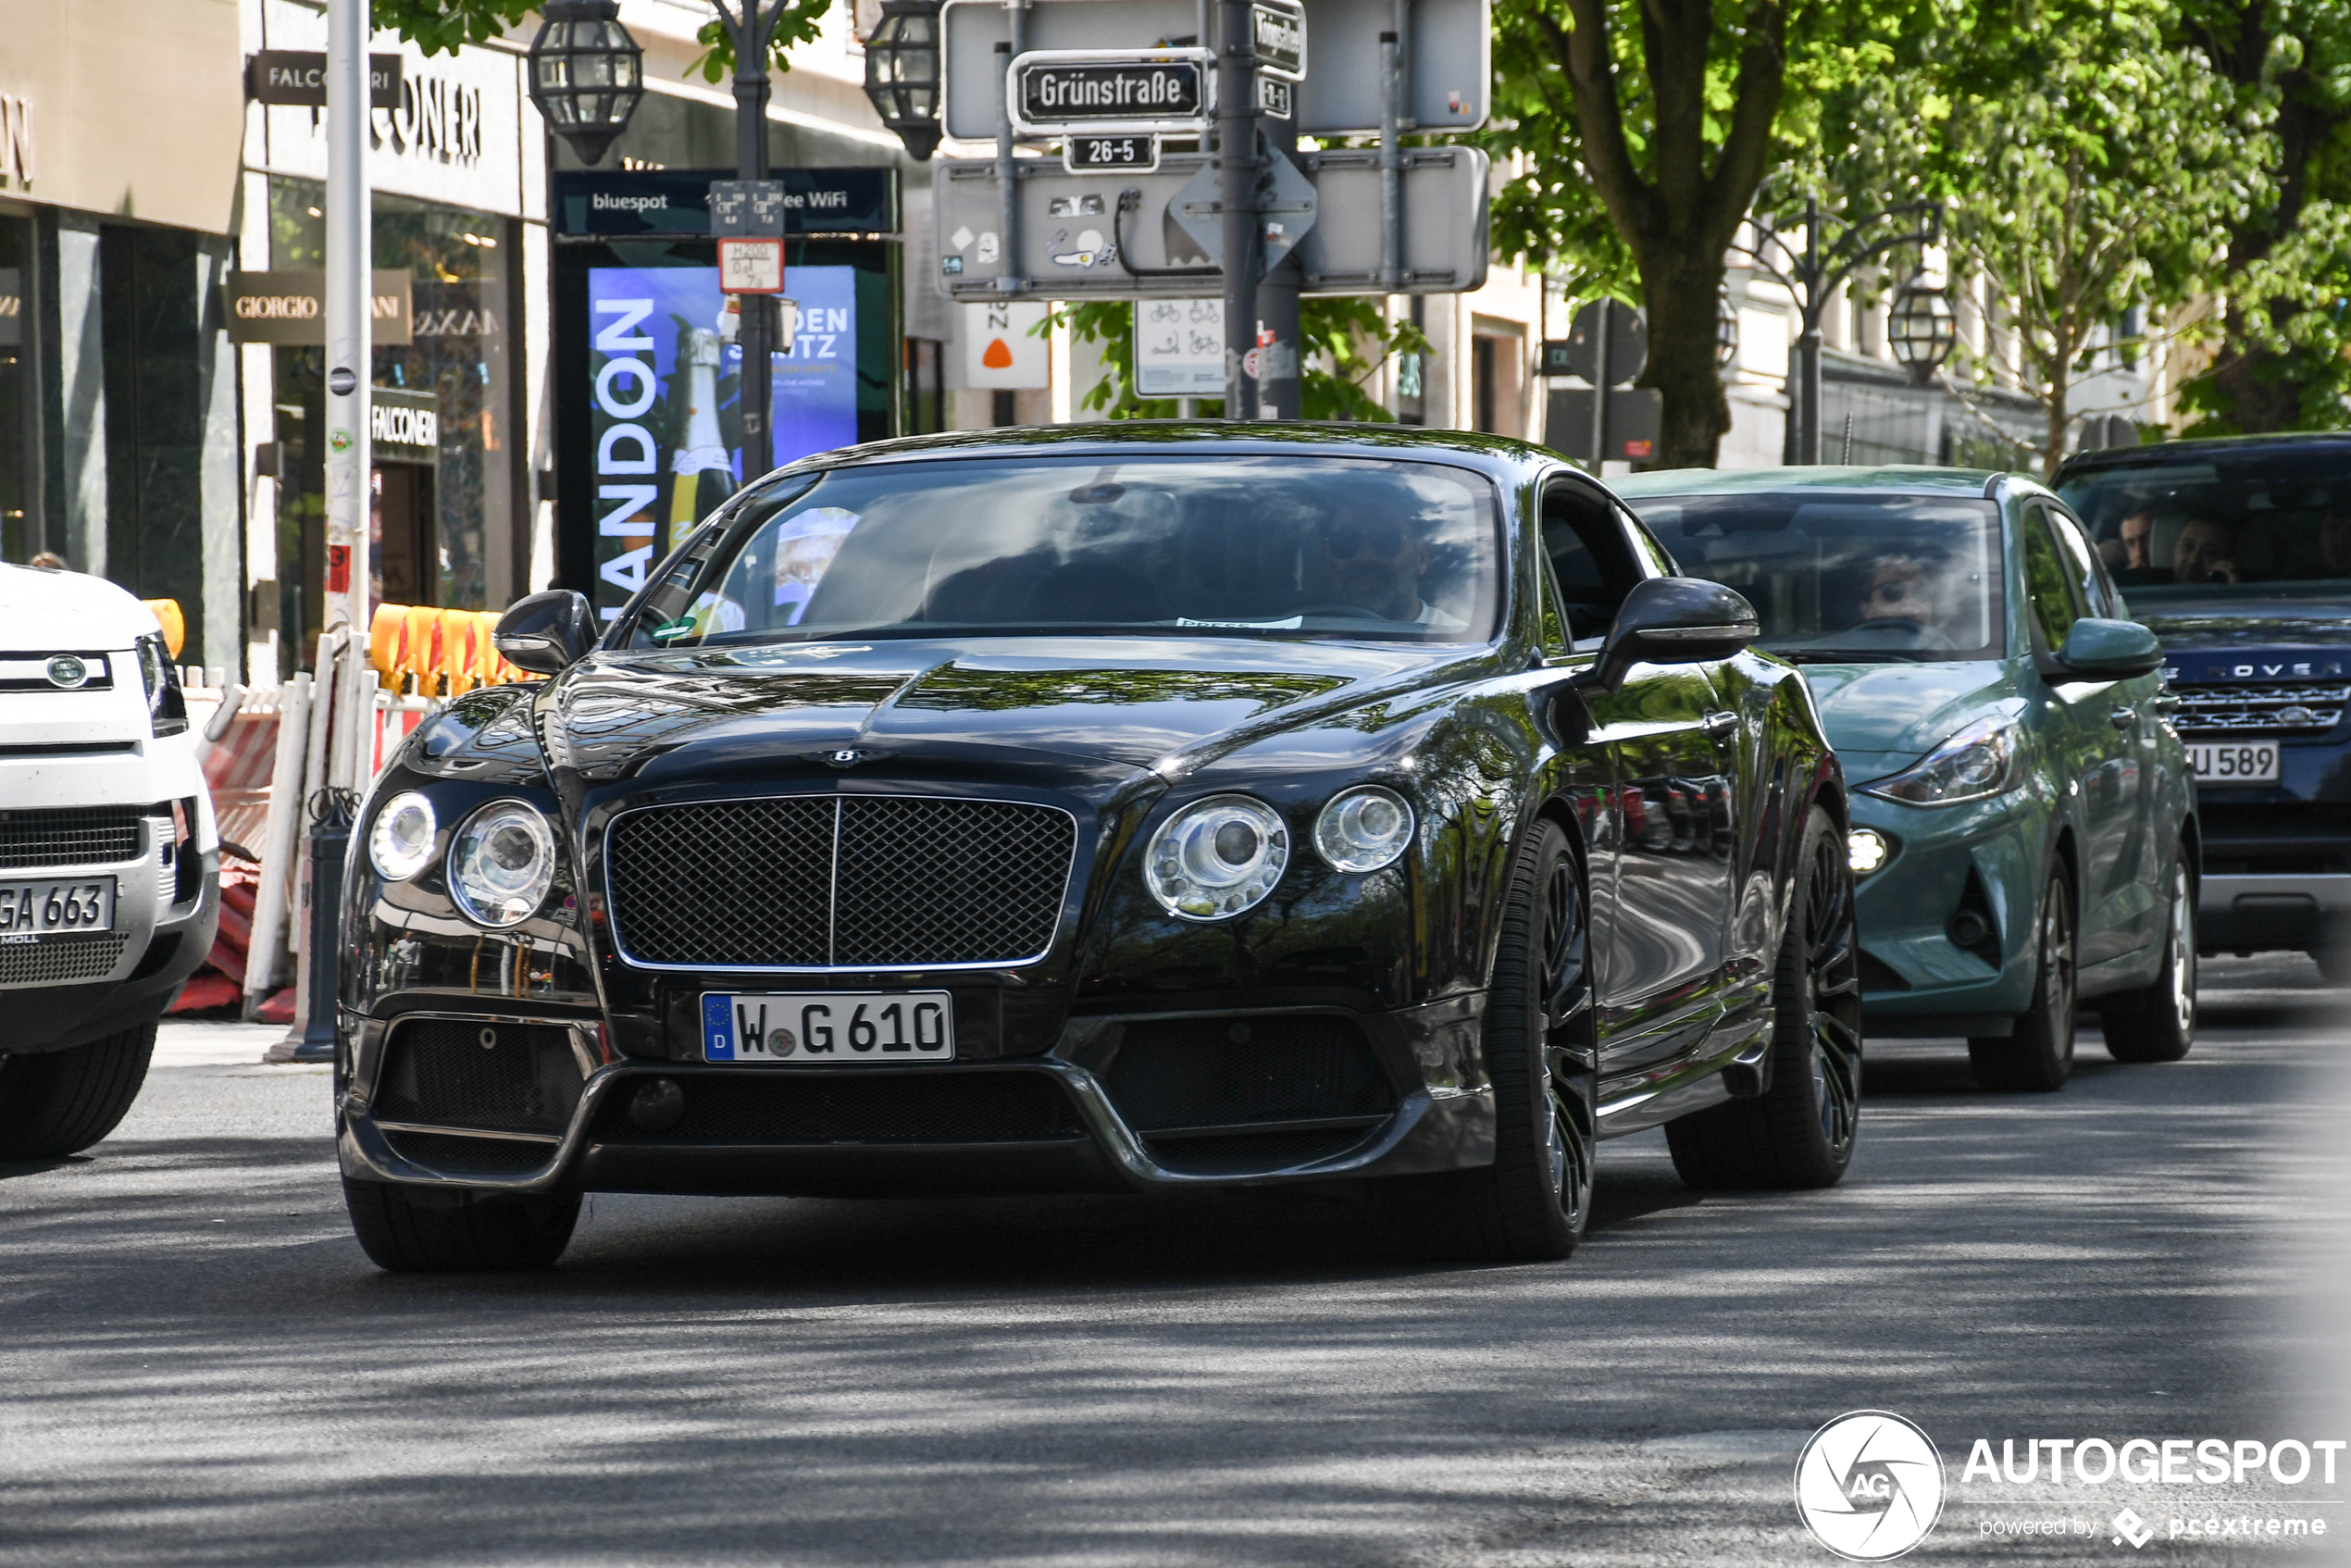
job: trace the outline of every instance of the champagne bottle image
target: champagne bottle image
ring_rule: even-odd
[[[669,524],[665,548],[674,547],[692,526],[722,504],[734,489],[731,454],[720,431],[716,381],[722,354],[718,333],[704,328],[686,328],[681,336],[679,359],[686,372],[686,407],[681,434],[673,455]]]

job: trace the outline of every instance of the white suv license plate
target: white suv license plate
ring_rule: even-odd
[[[709,1063],[762,1063],[814,1066],[885,1065],[954,1060],[952,997],[947,990],[899,992],[703,993],[703,1058]]]
[[[2274,742],[2191,743],[2185,747],[2193,772],[2200,783],[2258,783],[2278,781],[2281,776],[2281,748]]]
[[[0,883],[0,941],[23,942],[52,935],[109,932],[115,927],[116,879],[110,877]]]

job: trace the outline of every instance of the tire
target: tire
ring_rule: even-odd
[[[1439,1209],[1449,1246],[1466,1246],[1475,1256],[1493,1261],[1551,1261],[1568,1256],[1582,1238],[1591,1210],[1596,1135],[1597,1023],[1592,1005],[1588,912],[1583,871],[1562,828],[1545,819],[1529,835],[1513,865],[1484,1025],[1483,1053],[1493,1093],[1496,1119],[1495,1160],[1490,1166],[1445,1174],[1439,1183]]]
[[[152,1021],[63,1052],[0,1057],[0,1160],[57,1158],[82,1151],[113,1132],[135,1101],[148,1071],[158,1025]]]
[[[574,1231],[581,1201],[578,1193],[507,1197],[474,1196],[457,1204],[426,1206],[395,1185],[344,1178],[342,1186],[356,1238],[371,1261],[387,1271],[401,1273],[474,1273],[535,1270],[550,1267],[564,1251]]]
[[[2175,859],[2170,871],[2170,908],[2165,927],[2163,964],[2155,981],[2146,988],[2098,999],[2103,1033],[2108,1055],[2120,1063],[2156,1063],[2178,1061],[2188,1055],[2194,1044],[2196,1006],[2197,959],[2195,902],[2183,855]]]
[[[1666,1124],[1667,1143],[1678,1176],[1694,1188],[1739,1189],[1822,1188],[1840,1180],[1849,1165],[1859,1130],[1863,1043],[1853,879],[1842,836],[1825,812],[1815,807],[1808,817],[1784,940],[1773,976],[1770,1088],[1755,1098],[1721,1104]]]
[[[1979,1086],[1989,1090],[2053,1092],[2062,1087],[2071,1070],[2075,1049],[2076,945],[2072,887],[2061,864],[2052,871],[2040,905],[2035,977],[2030,1006],[2019,1017],[2009,1037],[1973,1037],[1969,1039],[1970,1066]]]

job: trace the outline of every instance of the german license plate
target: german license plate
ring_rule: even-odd
[[[109,877],[68,879],[0,883],[0,941],[28,941],[49,934],[108,932],[115,928],[116,878]]]
[[[2201,782],[2222,783],[2276,782],[2280,778],[2280,746],[2273,742],[2249,742],[2242,743],[2191,743],[2185,747],[2195,777]]]
[[[951,1061],[954,1058],[952,994],[931,990],[901,992],[703,993],[703,1059],[712,1063],[767,1063],[827,1066]]]

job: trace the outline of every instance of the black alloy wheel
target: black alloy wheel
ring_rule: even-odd
[[[2161,965],[2154,981],[2141,989],[2099,998],[2097,1004],[2108,1052],[2119,1063],[2158,1063],[2183,1060],[2193,1048],[2196,1010],[2197,961],[2194,889],[2187,869],[2189,848],[2183,842],[2175,854],[2167,881],[2169,888]]]
[[[2008,1037],[1970,1037],[1970,1065],[1980,1087],[1991,1090],[2052,1092],[2062,1087],[2071,1071],[2075,1050],[2077,954],[2072,884],[2061,861],[2052,869],[2041,903],[2036,947],[2036,973],[2030,1004]]]
[[[1502,1262],[1564,1259],[1580,1241],[1590,1216],[1595,1169],[1597,1046],[1587,901],[1581,866],[1563,829],[1547,818],[1533,828],[1513,866],[1485,1022],[1484,1054],[1495,1101],[1496,1143],[1492,1166],[1446,1174],[1443,1218],[1480,1256]]]
[[[1862,1084],[1863,1039],[1854,885],[1843,834],[1825,812],[1815,806],[1809,815],[1772,995],[1773,1019],[1768,1086],[1754,1098],[1729,1101],[1667,1124],[1665,1130],[1677,1174],[1693,1187],[1749,1189],[1797,1189],[1834,1186],[1849,1166],[1857,1140]]]

